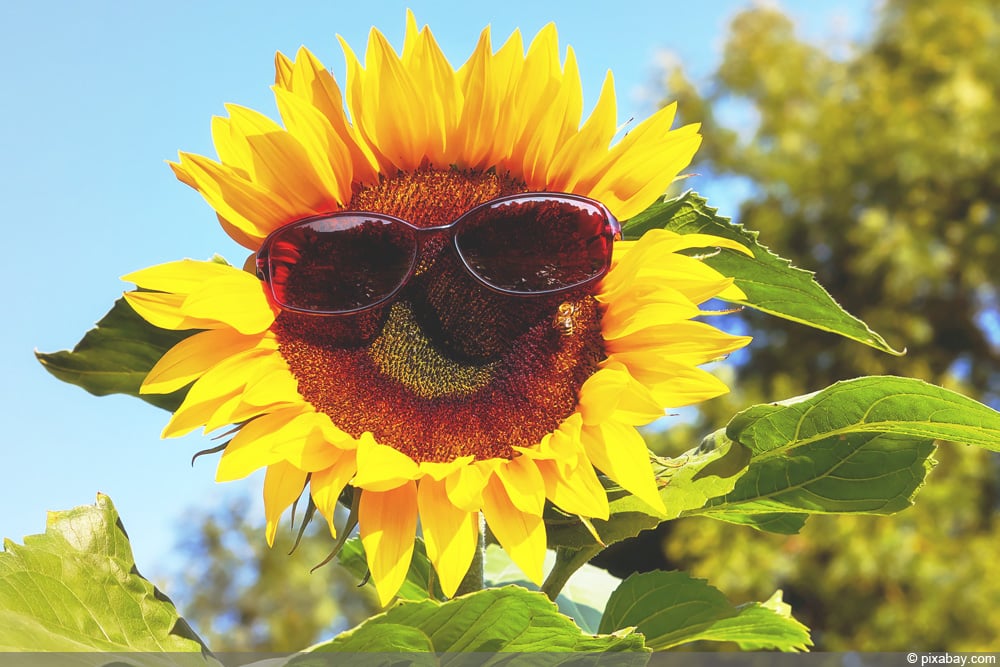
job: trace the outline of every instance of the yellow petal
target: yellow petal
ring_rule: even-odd
[[[327,190],[309,160],[307,152],[300,141],[264,115],[242,106],[226,104],[233,130],[242,134],[248,143],[255,168],[252,180],[269,192],[288,202],[301,217],[336,209],[336,198],[334,193]]]
[[[483,491],[489,479],[499,462],[490,460],[460,467],[452,474],[446,478],[446,489],[451,503],[458,507],[470,512],[477,511],[483,506]]]
[[[437,462],[419,462],[419,470],[425,475],[429,476],[435,480],[441,481],[451,475],[460,468],[467,466],[473,462],[474,457],[470,455],[457,458],[445,463]]]
[[[342,93],[333,76],[323,65],[318,58],[303,46],[298,50],[294,63],[276,62],[276,70],[281,70],[276,77],[276,85],[292,93],[297,97],[307,102],[324,116],[334,132],[346,148],[350,156],[349,161],[354,180],[360,183],[371,183],[377,180],[377,161],[355,128],[351,126],[345,114]],[[352,178],[345,179],[346,174],[341,174],[340,182],[349,184]]]
[[[583,458],[577,466],[567,469],[556,461],[548,460],[537,461],[538,468],[544,478],[547,497],[556,505],[568,513],[607,520],[609,516],[609,509],[606,492],[596,475],[590,462]]]
[[[211,318],[228,325],[246,335],[260,333],[267,330],[274,321],[276,310],[269,304],[261,281],[254,276],[244,271],[235,271],[229,275],[214,278],[206,281],[188,295],[183,304],[183,311],[190,317],[206,319]]]
[[[656,300],[658,289],[662,290],[663,301],[694,306],[730,288],[732,281],[697,259],[678,254],[679,250],[698,247],[729,248],[745,253],[749,252],[745,247],[727,239],[701,234],[681,235],[657,228],[648,232],[634,244],[618,243],[615,247],[615,263],[602,283],[596,298],[602,303],[610,304],[617,308],[627,308],[638,296],[647,297],[647,301]]]
[[[275,56],[275,85],[279,85],[288,89],[291,87],[293,64],[289,58],[279,51]]]
[[[445,483],[426,476],[418,483],[417,500],[427,554],[435,568],[444,594],[449,597],[453,596],[469,568],[476,550],[478,541],[478,513],[466,511],[456,507],[449,500]]]
[[[579,411],[583,418],[583,425],[593,425],[612,420],[634,425],[646,424],[664,416],[663,404],[659,403],[641,383],[631,376],[623,365],[607,363],[586,380],[580,390]]]
[[[549,190],[548,175],[556,151],[567,142],[570,137],[577,133],[580,123],[583,97],[579,73],[573,48],[568,48],[564,72],[558,77],[560,82],[553,96],[547,101],[543,115],[535,127],[525,148],[522,175],[527,183],[539,183]]]
[[[227,446],[219,462],[216,473],[216,482],[230,481],[245,477],[261,467],[277,463],[282,460],[282,454],[274,449],[284,441],[303,438],[307,435],[311,425],[304,420],[294,421],[302,415],[302,406],[296,406],[267,414],[245,424]]]
[[[421,96],[418,101],[425,110],[428,121],[428,132],[425,155],[433,164],[443,166],[452,164],[457,154],[448,150],[449,139],[455,132],[461,112],[462,98],[454,71],[427,26],[418,32],[412,13],[408,13],[407,26],[407,35],[404,45],[402,63],[413,79],[416,89]]]
[[[541,29],[530,44],[521,70],[513,88],[512,102],[514,106],[500,121],[512,124],[514,142],[508,147],[507,162],[516,173],[521,173],[525,164],[528,146],[532,139],[541,133],[558,133],[559,128],[543,124],[550,102],[558,93],[561,81],[557,34],[554,24],[550,23]],[[533,183],[529,181],[528,186],[543,187],[545,183]]]
[[[144,319],[151,324],[160,328],[172,330],[206,329],[217,328],[224,326],[216,320],[190,317],[183,312],[184,295],[168,294],[156,292],[126,292],[123,296],[128,304]]]
[[[280,518],[283,513],[301,494],[304,489],[306,473],[289,464],[282,462],[267,466],[263,489],[266,523],[266,538],[268,545],[272,547]]]
[[[298,390],[298,382],[280,355],[273,355],[269,360],[270,370],[247,382],[247,387],[243,395],[243,400],[246,404],[263,407],[284,403],[291,403],[300,402],[304,400]]]
[[[458,73],[459,84],[464,94],[462,117],[450,139],[451,149],[455,151],[451,158],[462,167],[473,169],[485,169],[496,159],[493,150],[494,129],[497,125],[501,111],[501,93],[495,84],[494,63],[490,39],[490,31],[488,27],[482,31],[474,52]]]
[[[409,457],[394,448],[376,443],[371,434],[366,432],[359,441],[357,451],[358,470],[353,485],[366,490],[381,492],[395,488],[421,476],[418,464]]]
[[[259,409],[241,417],[234,417],[235,413],[240,412],[240,407],[242,403],[242,397],[241,392],[237,390],[223,402],[218,404],[218,406],[207,419],[204,419],[204,432],[208,433],[228,425],[240,423],[270,411],[270,409]],[[192,417],[191,422],[195,421]]]
[[[584,452],[580,442],[580,431],[583,424],[582,414],[575,412],[561,422],[557,429],[544,436],[537,447],[515,447],[515,449],[527,457],[536,460],[552,460],[567,468],[576,466]]]
[[[166,352],[148,373],[140,388],[140,393],[163,394],[172,392],[183,387],[192,382],[203,374],[210,368],[233,354],[257,347],[261,344],[262,336],[246,336],[227,328],[201,332],[183,340]]]
[[[324,189],[334,197],[338,204],[344,205],[350,200],[353,169],[350,151],[320,111],[300,98],[281,88],[276,86],[274,91],[280,113],[288,130],[300,143],[309,161],[321,182]]]
[[[365,61],[364,92],[367,104],[363,105],[360,126],[366,137],[398,169],[409,171],[416,169],[425,155],[428,142],[429,126],[426,111],[420,103],[421,96],[412,78],[403,66],[400,59],[382,34],[374,28],[370,32]]]
[[[665,514],[666,510],[660,497],[650,463],[648,450],[642,436],[631,426],[617,422],[605,422],[597,425],[584,427],[582,434],[582,442],[588,457],[594,465],[622,487],[645,502],[657,511]]]
[[[753,256],[752,251],[737,241],[709,234],[694,233],[688,234],[680,234],[664,229],[653,229],[646,232],[650,235],[649,244],[655,243],[659,252],[670,252],[674,253],[682,250],[698,248],[728,248],[749,256]]]
[[[617,339],[648,328],[669,325],[701,315],[700,309],[678,291],[671,288],[656,286],[653,294],[643,294],[641,287],[637,286],[636,293],[632,295],[609,304],[601,321],[602,333],[605,339]]]
[[[617,114],[613,76],[609,70],[606,76],[596,105],[588,119],[576,134],[569,137],[557,150],[549,165],[546,180],[548,188],[554,191],[574,192],[581,174],[589,172],[595,162],[605,155],[608,147],[616,132]]]
[[[409,481],[401,486],[382,492],[366,490],[362,493],[359,510],[359,520],[360,534],[368,564],[381,606],[386,607],[396,594],[404,581],[412,558],[417,520],[417,491],[415,482]]]
[[[540,517],[519,511],[511,501],[501,481],[496,477],[492,477],[483,492],[483,512],[487,523],[502,547],[533,583],[541,585],[543,578],[543,565],[546,548],[546,533],[544,523]]]
[[[211,124],[213,143],[222,164],[232,169],[235,174],[248,181],[253,181],[254,166],[249,146],[242,135],[233,131],[231,124],[228,118],[213,116]]]
[[[263,349],[252,348],[241,352],[234,353],[210,368],[195,382],[163,431],[163,437],[175,437],[186,434],[198,426],[203,425],[220,406],[222,401],[241,393],[247,381],[262,369],[266,370],[270,358],[276,355],[274,351]],[[214,406],[205,414],[205,406]]]
[[[277,451],[282,454],[284,460],[306,472],[314,472],[326,469],[333,465],[344,456],[344,450],[324,438],[319,430],[314,428],[304,440],[295,443],[287,442],[277,447]]]
[[[522,135],[522,129],[519,125],[517,117],[523,105],[518,89],[518,84],[525,70],[525,59],[522,39],[519,31],[515,30],[493,58],[494,84],[500,104],[501,112],[495,126],[489,161],[507,167],[506,159],[511,157],[512,148]],[[519,168],[521,163],[516,160],[510,162]]]
[[[213,429],[231,422],[217,420],[216,415],[230,409],[240,401],[240,389],[234,389],[227,392],[215,393],[196,402],[183,403],[173,415],[161,433],[162,438],[181,437],[202,426],[207,426],[212,423]]]
[[[542,515],[545,499],[545,486],[544,481],[534,461],[526,456],[518,456],[507,463],[498,466],[495,473],[502,483],[512,504],[520,511],[538,516]]]
[[[324,470],[313,472],[310,478],[310,492],[317,509],[327,521],[333,538],[337,535],[334,519],[339,496],[356,471],[356,460],[353,452],[344,452],[330,467]]]
[[[647,366],[630,369],[630,374],[634,374],[635,378],[645,386],[656,401],[665,407],[676,408],[695,404],[728,393],[729,389],[722,381],[706,371],[680,364],[662,362],[659,366]]]
[[[657,197],[661,196],[680,171],[689,164],[700,143],[697,126],[689,126],[671,131],[677,105],[668,105],[635,127],[607,153],[600,159],[587,165],[587,171],[582,174],[575,191],[591,196],[603,202],[620,220],[626,220],[648,207]]]
[[[366,108],[371,104],[372,100],[366,92],[365,83],[366,74],[353,50],[339,34],[337,38],[344,52],[347,69],[346,102],[351,115],[354,120],[358,135],[358,143],[367,147],[374,158],[377,169],[386,173],[394,173],[394,166],[392,161],[382,154],[377,144],[372,139],[368,122],[364,114]]]
[[[603,178],[590,192],[590,196],[600,200],[620,219],[628,219],[644,210],[665,193],[678,174],[690,163],[701,142],[701,135],[692,134],[682,139],[678,138],[673,141],[650,142],[635,147],[627,153],[607,161],[604,166],[606,170]]]
[[[201,156],[181,152],[180,163],[170,163],[171,167],[180,179],[196,188],[214,210],[230,224],[240,230],[246,237],[254,240],[254,244],[244,246],[255,251],[262,240],[272,231],[303,216],[293,204],[258,183],[248,180],[232,168]]]
[[[629,370],[661,367],[667,364],[680,364],[694,366],[721,359],[748,344],[752,338],[744,336],[732,336],[700,322],[679,322],[671,325],[643,330],[631,336],[607,342],[608,359],[622,364]]]
[[[135,283],[138,287],[155,291],[187,295],[199,288],[205,281],[230,276],[243,271],[229,265],[211,261],[199,261],[187,259],[152,266],[122,276],[121,280]]]

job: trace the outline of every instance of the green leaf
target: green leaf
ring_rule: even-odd
[[[808,627],[795,620],[791,613],[791,607],[782,600],[782,594],[780,589],[765,603],[751,603],[738,607],[739,613],[735,616],[720,620],[702,632],[700,639],[710,641],[734,641],[742,650],[751,651],[774,649],[785,651],[804,651],[812,644]]]
[[[647,652],[641,636],[633,632],[595,636],[586,634],[567,617],[559,613],[555,605],[543,595],[515,586],[506,586],[465,595],[446,602],[431,600],[402,602],[328,642],[312,647],[310,652],[353,652],[361,650],[382,652],[413,651],[497,653],[522,652],[566,653],[571,652]],[[308,654],[290,661],[290,665],[308,665],[315,661]]]
[[[418,537],[415,541],[414,552],[406,578],[397,595],[401,599],[407,600],[444,599],[444,595],[440,589],[433,567],[427,556],[423,540]],[[349,571],[360,579],[364,578],[369,572],[366,557],[360,538],[355,537],[346,541],[338,556],[339,563]],[[366,585],[374,586],[369,580]]]
[[[26,537],[23,546],[6,539],[0,558],[0,651],[49,651],[154,652],[193,653],[190,663],[204,664],[203,643],[180,616],[171,601],[138,573],[127,536],[110,498],[99,494],[95,505],[49,513],[45,533]]]
[[[910,505],[932,464],[933,439],[947,439],[1000,452],[1000,413],[960,394],[916,380],[896,377],[868,377],[841,382],[819,392],[774,404],[754,406],[736,415],[727,427],[727,434],[754,453],[750,466],[732,491],[707,503],[704,508],[690,512],[765,529],[775,520],[783,533],[791,524],[785,513],[895,513]]]
[[[576,570],[556,598],[555,602],[560,612],[572,618],[582,630],[593,634],[597,634],[602,612],[611,594],[622,581],[605,570],[586,564]],[[484,568],[484,576],[487,586],[493,587],[504,584],[516,584],[534,592],[540,589],[535,584],[526,580],[523,573],[504,550],[496,544],[487,545]],[[555,566],[555,552],[547,551],[543,570],[547,573]]]
[[[603,543],[607,545],[635,536],[643,530],[654,527],[663,521],[676,518],[685,512],[703,507],[709,499],[725,494],[734,488],[740,475],[746,470],[749,457],[747,450],[720,431],[708,437],[697,447],[675,458],[658,457],[653,461],[662,500],[668,512],[661,514],[636,497],[605,479],[602,480],[608,492],[610,515],[608,521],[593,519],[592,524]],[[549,506],[545,516],[549,548],[561,547],[576,549],[588,547],[595,543],[594,538],[578,517],[566,515]]]
[[[829,437],[857,433],[889,433],[925,439],[938,439],[979,446],[994,451],[1000,451],[1000,412],[958,393],[914,379],[889,376],[872,376],[839,382],[821,391],[773,404],[754,406],[737,414],[727,427],[727,435],[752,449],[756,457],[779,455],[790,448]]]
[[[712,514],[712,518],[738,525],[745,525],[761,531],[790,535],[798,533],[802,528],[808,518],[807,514],[785,513],[773,513],[743,514],[736,512],[729,511]]]
[[[111,310],[83,338],[71,351],[65,350],[53,353],[36,353],[36,357],[48,371],[61,380],[81,387],[98,396],[120,393],[138,397],[156,406],[172,411],[178,407],[186,394],[186,388],[167,395],[146,394],[140,396],[139,388],[149,371],[168,349],[197,331],[173,331],[158,328],[144,321],[123,298],[117,300]]]
[[[681,234],[699,233],[710,234],[737,241],[753,251],[753,258],[726,248],[703,260],[724,275],[731,276],[747,296],[746,300],[732,302],[855,340],[887,353],[898,355],[903,353],[894,349],[880,336],[859,319],[845,311],[814,278],[814,274],[791,265],[790,261],[780,257],[757,241],[758,233],[732,223],[728,218],[718,216],[716,210],[708,206],[706,200],[690,190],[676,198],[657,203],[625,223],[624,230],[627,238],[637,238],[648,229],[665,228]]]
[[[793,618],[778,593],[764,604],[754,603],[737,607],[732,605],[721,592],[703,580],[693,578],[686,573],[657,571],[633,575],[627,578],[610,597],[599,630],[604,633],[634,627],[645,636],[647,646],[654,650],[662,650],[698,640],[733,641],[746,650],[776,649],[783,651],[805,651],[811,644],[808,629]]]
[[[722,497],[713,499],[702,509],[691,512],[721,518],[719,514],[783,513],[787,512],[893,514],[908,507],[933,463],[929,458],[935,449],[932,441],[882,434],[854,433],[802,444],[781,458],[772,458],[753,462],[731,492]]]

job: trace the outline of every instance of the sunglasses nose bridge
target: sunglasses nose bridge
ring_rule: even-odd
[[[430,268],[451,243],[452,234],[454,227],[454,223],[431,227],[412,227],[417,242],[414,275],[418,275]]]

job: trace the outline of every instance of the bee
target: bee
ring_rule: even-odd
[[[572,336],[575,331],[575,316],[579,313],[580,309],[578,305],[568,302],[563,302],[558,307],[552,321],[552,326],[559,331],[561,336]]]

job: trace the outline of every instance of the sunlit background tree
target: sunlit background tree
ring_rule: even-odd
[[[771,397],[800,395],[839,380],[866,374],[903,374],[954,388],[995,406],[1000,402],[1000,328],[997,277],[1000,273],[1000,67],[1000,4],[993,0],[950,3],[937,0],[892,0],[881,5],[873,34],[839,58],[797,37],[794,23],[777,9],[761,8],[739,14],[732,23],[721,65],[707,82],[692,81],[680,67],[665,74],[663,98],[678,99],[684,115],[703,120],[705,141],[692,170],[710,176],[700,188],[709,192],[729,181],[751,190],[735,216],[760,234],[783,256],[797,258],[843,305],[908,353],[900,358],[843,343],[832,336],[746,313],[755,341],[736,370],[733,393],[706,405],[697,425],[664,433],[662,447],[685,447],[693,434],[716,427],[735,410]],[[798,536],[775,536],[697,519],[668,523],[658,536],[669,567],[685,568],[715,581],[735,599],[782,586],[798,615],[815,630],[818,650],[990,650],[1000,635],[1000,583],[990,574],[1000,536],[1000,468],[996,455],[966,447],[939,449],[939,464],[915,508],[888,520],[861,516],[812,518]]]

